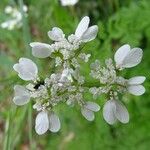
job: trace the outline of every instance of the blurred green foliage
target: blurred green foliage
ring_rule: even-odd
[[[74,7],[61,7],[59,0],[44,0],[40,1],[32,0],[24,0],[24,2],[28,7],[28,17],[23,19],[23,28],[10,31],[0,28],[0,110],[0,149],[11,150],[15,149],[18,150],[32,149],[41,150],[58,150],[97,150],[101,149],[106,150],[148,150],[150,146],[150,84],[149,74],[150,66],[150,0],[128,0],[124,1],[120,0],[79,0],[79,3]],[[31,104],[21,107],[16,107],[12,102],[14,84],[23,83],[18,78],[12,68],[13,64],[17,62],[20,57],[31,57],[39,66],[42,75],[50,71],[46,69],[50,64],[48,60],[36,59],[31,56],[31,50],[28,45],[30,41],[50,42],[47,36],[47,31],[56,26],[62,28],[66,34],[72,33],[75,29],[80,19],[85,15],[89,15],[92,21],[92,24],[98,24],[99,28],[99,33],[97,39],[87,44],[84,49],[84,52],[91,53],[92,55],[90,63],[96,59],[101,59],[103,62],[105,58],[112,57],[117,48],[126,43],[128,43],[134,47],[141,47],[144,51],[144,57],[142,63],[137,67],[124,71],[123,74],[127,77],[131,77],[137,75],[144,75],[148,78],[145,84],[147,91],[142,97],[136,97],[129,95],[125,95],[122,100],[125,102],[130,114],[130,122],[126,125],[118,124],[112,127],[107,124],[103,119],[101,111],[96,114],[96,118],[94,122],[90,123],[81,116],[79,108],[69,108],[64,105],[57,107],[56,110],[61,118],[62,126],[61,131],[57,134],[48,133],[42,136],[35,135],[34,126],[34,122],[35,114],[32,110]],[[23,2],[22,0],[1,0],[0,5],[0,23],[6,20],[7,17],[4,13],[4,8],[8,5],[16,6],[21,9]],[[83,64],[82,72],[86,76],[87,80],[91,80],[88,75],[89,73],[89,64]],[[103,107],[104,102],[104,96],[101,96],[97,102]],[[87,100],[91,100],[92,96],[87,96]]]

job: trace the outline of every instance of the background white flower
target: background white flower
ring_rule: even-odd
[[[14,8],[10,6],[7,6],[5,9],[5,13],[9,15],[10,15],[11,19],[8,20],[2,23],[1,22],[1,27],[4,28],[8,29],[9,30],[13,30],[16,26],[16,28],[20,28],[22,25],[22,19],[23,17],[21,13],[18,9],[19,8]],[[23,6],[23,10],[25,13],[26,18],[27,16],[27,11],[28,9],[26,5]]]
[[[114,57],[116,64],[116,66],[118,69],[129,68],[133,67],[137,65],[141,62],[143,54],[143,53],[142,49],[138,48],[133,48],[132,50],[128,44],[125,45],[121,46],[116,52]]]
[[[77,0],[60,0],[62,5],[63,6],[67,6],[74,5],[79,1]]]
[[[129,93],[130,93],[134,95],[139,96],[145,93],[145,87],[142,85],[140,84],[145,83],[143,82],[147,79],[143,76],[138,76],[130,78],[127,82],[128,84],[127,90],[128,88]]]
[[[118,100],[108,100],[105,104],[103,108],[103,116],[106,122],[112,125],[112,124],[116,123],[117,119],[118,120],[122,123],[128,123],[129,121],[129,115],[128,111],[124,105]]]
[[[20,58],[19,61],[19,63],[15,64],[13,67],[16,72],[18,72],[18,76],[22,79],[27,81],[30,80],[36,80],[38,72],[38,69],[36,65],[32,60],[25,58]]]
[[[4,12],[7,14],[9,14],[13,12],[13,8],[10,6],[6,6]]]

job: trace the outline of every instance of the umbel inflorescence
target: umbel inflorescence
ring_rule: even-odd
[[[13,68],[18,74],[21,79],[27,81],[31,81],[25,85],[15,85],[14,89],[15,93],[13,100],[16,105],[22,105],[26,104],[31,100],[35,101],[34,102],[33,108],[38,111],[35,122],[35,129],[38,135],[44,134],[48,130],[55,132],[59,131],[61,126],[59,116],[54,112],[53,108],[61,103],[65,103],[69,106],[79,105],[81,110],[81,114],[89,121],[93,121],[95,117],[93,112],[97,112],[100,110],[100,106],[96,103],[92,101],[86,101],[84,97],[85,97],[85,93],[89,92],[93,95],[93,99],[97,99],[102,94],[106,94],[107,96],[106,102],[103,109],[103,115],[106,122],[110,124],[114,124],[118,120],[123,123],[127,123],[129,120],[129,115],[127,110],[119,98],[119,95],[128,92],[132,94],[137,96],[141,95],[145,92],[145,88],[141,85],[145,80],[145,76],[138,76],[127,79],[117,74],[124,69],[133,67],[139,64],[141,61],[143,53],[140,48],[135,48],[131,49],[129,45],[124,45],[117,50],[114,57],[114,63],[112,59],[105,59],[105,66],[102,66],[98,59],[90,65],[91,69],[90,76],[98,81],[97,82],[96,85],[88,86],[86,83],[85,77],[80,74],[80,69],[82,64],[80,64],[81,60],[87,63],[91,55],[83,53],[82,50],[84,44],[93,40],[96,38],[98,31],[98,26],[96,25],[89,27],[90,19],[86,15],[80,22],[76,29],[75,33],[70,35],[67,38],[61,29],[57,27],[51,28],[53,29],[47,33],[49,37],[54,43],[50,45],[45,43],[35,42],[29,44],[32,48],[32,53],[34,57],[41,58],[45,58],[49,57],[55,60],[54,69],[52,74],[46,75],[44,80],[38,76],[38,69],[35,63],[31,60],[27,58],[20,58],[19,63],[15,64]]]

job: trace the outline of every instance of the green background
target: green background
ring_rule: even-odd
[[[74,7],[65,7],[61,6],[58,0],[24,0],[24,3],[28,6],[28,17],[23,19],[23,27],[20,29],[15,29],[11,31],[0,28],[0,149],[11,150],[26,150],[30,149],[41,150],[108,150],[150,150],[150,78],[149,79],[150,72],[150,0],[79,0],[79,3]],[[97,38],[93,41],[87,44],[83,50],[83,52],[93,54],[88,64],[82,64],[82,73],[86,76],[87,80],[91,80],[89,76],[89,67],[90,63],[97,59],[101,60],[103,63],[106,58],[112,57],[117,49],[122,45],[127,43],[134,47],[138,47],[142,48],[144,52],[144,56],[141,64],[133,68],[124,70],[122,73],[126,78],[139,75],[143,75],[148,78],[144,84],[146,88],[146,93],[139,97],[133,96],[128,94],[123,95],[122,99],[129,111],[130,115],[130,122],[125,125],[118,123],[113,126],[109,126],[104,120],[102,116],[102,110],[96,114],[96,118],[94,122],[89,122],[82,117],[79,107],[71,108],[63,104],[55,108],[61,120],[62,127],[59,133],[55,134],[48,132],[45,135],[39,136],[35,133],[34,126],[34,121],[36,114],[36,112],[32,110],[32,102],[25,106],[17,107],[12,103],[13,93],[13,86],[16,84],[25,84],[17,76],[17,74],[13,71],[12,66],[17,62],[20,57],[27,57],[32,59],[38,64],[41,76],[49,73],[49,66],[52,64],[46,59],[39,59],[32,57],[29,45],[30,41],[37,41],[51,43],[50,39],[48,38],[47,33],[52,27],[57,26],[63,29],[64,33],[67,35],[74,32],[77,25],[81,18],[86,15],[90,16],[91,20],[91,24],[97,24],[99,27],[99,32]],[[16,6],[21,9],[23,2],[22,0],[15,1],[11,0],[0,0],[0,23],[10,18],[4,13],[4,8],[8,5]],[[106,100],[104,96],[100,96],[96,101],[101,106],[103,106]],[[87,96],[87,100],[93,100],[91,96]]]

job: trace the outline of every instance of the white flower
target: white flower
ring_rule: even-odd
[[[96,38],[98,31],[98,26],[96,25],[92,25],[94,26],[89,27],[90,19],[88,16],[85,16],[80,22],[77,27],[76,32],[75,30],[75,35],[77,39],[82,41],[83,42],[88,42],[94,40]]]
[[[145,93],[145,89],[143,85],[140,85],[147,79],[143,76],[135,76],[137,77],[130,78],[127,82],[127,88],[129,92],[130,93],[134,95],[139,96]]]
[[[15,64],[13,67],[16,72],[18,72],[18,76],[22,79],[27,81],[30,80],[36,80],[38,72],[38,69],[36,65],[32,60],[25,58],[20,58],[19,61],[19,63]]]
[[[23,7],[23,11],[26,12],[28,11],[28,8],[25,4]]]
[[[7,15],[8,14],[12,13],[13,9],[11,6],[6,6],[4,11]]]
[[[58,52],[58,51],[63,55],[63,59],[68,59],[74,55],[74,50],[77,50],[82,42],[87,42],[92,40],[95,39],[96,36],[98,31],[98,27],[96,25],[89,27],[88,28],[90,20],[87,16],[83,18],[79,24],[76,30],[75,35],[71,35],[68,37],[68,41],[65,37],[65,35],[61,29],[57,27],[52,28],[52,30],[48,32],[48,35],[50,39],[54,41],[54,43],[50,45],[45,43],[35,42],[30,43],[30,45],[32,48],[32,52],[33,56],[40,58],[44,58],[48,57],[54,52]],[[85,57],[85,61],[87,62],[90,55],[88,55]]]
[[[141,62],[143,54],[143,53],[142,49],[138,48],[135,48],[131,49],[129,45],[125,44],[127,45],[124,45],[117,50],[114,57],[116,64],[116,66],[118,69],[129,68],[133,67],[137,65]]]
[[[32,42],[33,43],[30,43],[31,48],[32,46],[32,55],[39,58],[45,58],[50,56],[53,51],[52,50],[50,45],[48,44],[37,42]]]
[[[14,70],[18,73],[18,76],[22,79],[27,81],[32,80],[29,84],[24,87],[19,85],[14,86],[15,95],[13,100],[16,105],[23,105],[29,102],[31,98],[34,99],[34,103],[33,108],[38,111],[35,122],[35,130],[37,134],[41,135],[45,133],[49,130],[52,132],[57,132],[61,129],[61,124],[59,118],[53,111],[54,107],[62,103],[66,102],[67,105],[73,106],[77,103],[80,107],[82,116],[89,121],[93,121],[95,118],[95,112],[99,112],[100,107],[97,103],[88,101],[87,103],[84,99],[85,94],[89,91],[93,94],[94,99],[103,94],[107,94],[110,98],[109,99],[104,106],[103,111],[103,116],[107,123],[112,124],[118,121],[122,123],[129,123],[129,114],[126,108],[118,99],[120,95],[118,94],[123,94],[128,91],[130,93],[136,95],[141,95],[145,92],[145,88],[141,85],[145,80],[145,76],[139,76],[128,79],[128,80],[118,75],[117,69],[121,69],[133,67],[140,63],[142,58],[143,52],[140,48],[135,48],[131,49],[129,45],[124,45],[116,51],[114,58],[117,66],[115,66],[112,59],[106,59],[104,67],[97,59],[91,66],[91,71],[90,75],[98,81],[93,80],[92,84],[91,82],[86,82],[86,78],[82,75],[80,63],[81,60],[88,62],[90,54],[86,54],[81,52],[82,47],[79,46],[82,44],[88,42],[96,38],[98,31],[98,26],[94,25],[89,27],[90,20],[88,16],[85,16],[80,22],[74,34],[70,34],[67,38],[61,29],[57,27],[52,28],[48,33],[49,38],[54,42],[51,44],[42,43],[38,42],[33,42],[29,44],[32,48],[32,52],[33,56],[40,58],[44,58],[49,57],[54,60],[49,69],[52,69],[48,75],[44,78],[39,79],[38,74],[38,69],[36,65],[32,60],[25,58],[20,58],[18,63],[13,66]],[[7,8],[7,12],[12,12],[11,8]],[[22,18],[18,13],[18,20]],[[4,25],[7,26],[7,23]]]
[[[41,103],[37,102],[33,105],[33,109],[37,109],[35,110],[40,111],[42,110],[42,106]]]
[[[87,102],[86,101],[85,105],[83,105],[82,109],[81,107],[81,112],[84,117],[89,121],[93,121],[95,118],[94,112],[98,112],[100,110],[100,106],[97,104],[93,102],[89,102],[91,101]]]
[[[78,58],[79,56],[79,58],[87,63],[88,62],[90,57],[91,57],[91,54],[88,54],[82,53],[80,54],[79,54]]]
[[[14,7],[7,5],[9,6],[6,6],[4,11],[6,14],[10,14],[14,12],[12,11],[17,11],[16,8],[12,8]],[[26,12],[28,11],[28,7],[25,5],[23,5],[23,11]]]
[[[26,104],[30,101],[30,94],[28,90],[24,87],[20,85],[15,85],[14,88],[15,95],[13,99],[13,101],[15,104],[20,106]]]
[[[9,20],[2,23],[1,24],[2,29],[3,28],[7,28],[9,30],[13,30],[15,27],[16,23],[17,22],[13,20]]]
[[[37,116],[35,122],[35,129],[37,133],[37,134],[41,135],[47,132],[48,128],[51,132],[57,132],[59,131],[61,126],[60,123],[59,117],[53,112],[49,113],[51,114],[49,116],[47,111],[41,111]]]
[[[65,68],[62,73],[61,77],[59,81],[61,82],[65,82],[64,83],[68,81],[73,82],[72,75],[71,76],[72,72],[72,69]]]
[[[103,116],[105,120],[107,123],[112,125],[112,124],[116,123],[117,119],[118,120],[122,123],[128,123],[129,121],[129,114],[126,108],[120,101],[116,100],[110,100],[106,102],[103,109]]]
[[[2,23],[1,24],[2,29],[3,28],[7,28],[9,30],[13,30],[16,26],[18,28],[22,26],[22,15],[20,11],[16,8],[10,7],[12,6],[7,6],[5,9],[5,13],[10,15],[10,18],[12,18]],[[24,5],[23,8],[24,13],[25,11],[25,16],[27,16],[27,13],[26,13],[28,9],[27,6]]]
[[[51,40],[56,41],[60,41],[64,40],[65,36],[65,35],[61,29],[57,27],[53,27],[55,28],[52,28],[52,30],[48,32],[48,35]]]
[[[69,6],[67,5],[71,6],[69,5],[74,5],[79,1],[77,0],[60,0],[63,7],[64,6]]]

